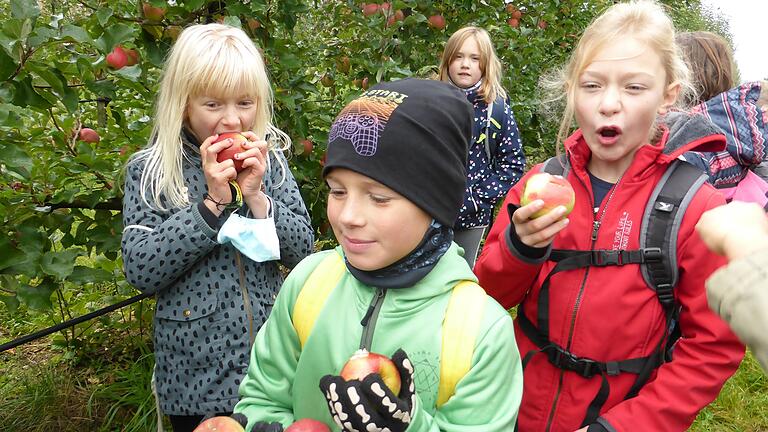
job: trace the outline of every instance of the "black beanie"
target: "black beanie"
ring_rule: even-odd
[[[376,180],[407,198],[443,225],[453,227],[462,203],[466,182],[466,165],[473,120],[473,110],[464,93],[448,83],[432,80],[404,79],[376,85],[348,104],[337,117],[330,130],[326,160],[323,172],[323,178],[334,168],[346,168]]]

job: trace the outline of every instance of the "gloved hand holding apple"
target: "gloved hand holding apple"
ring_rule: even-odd
[[[320,387],[327,400],[330,412],[335,422],[345,431],[392,432],[404,432],[410,424],[415,403],[414,369],[404,350],[398,349],[389,361],[384,355],[358,351],[342,369],[341,376],[327,375],[320,380]]]

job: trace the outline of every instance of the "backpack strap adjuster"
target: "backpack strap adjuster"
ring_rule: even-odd
[[[661,263],[663,258],[662,252],[660,247],[648,247],[642,249],[643,258],[643,262],[648,263]]]

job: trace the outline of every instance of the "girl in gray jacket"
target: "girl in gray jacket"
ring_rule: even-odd
[[[155,378],[160,410],[170,416],[174,431],[191,431],[205,415],[231,412],[238,400],[237,389],[248,365],[249,353],[256,332],[266,319],[283,278],[278,264],[291,268],[312,251],[313,237],[309,216],[282,152],[290,145],[289,137],[272,125],[272,93],[262,58],[251,40],[240,29],[218,24],[195,25],[184,30],[169,54],[162,77],[153,131],[148,147],[136,154],[128,163],[125,183],[122,249],[126,279],[142,292],[154,292],[157,300],[154,321]],[[239,144],[244,141],[232,160],[218,157],[221,152]]]

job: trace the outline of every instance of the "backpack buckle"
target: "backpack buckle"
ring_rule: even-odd
[[[643,262],[648,263],[656,263],[661,262],[663,257],[662,253],[661,248],[657,247],[642,248]]]
[[[622,265],[621,255],[621,251],[617,250],[597,250],[592,252],[592,265],[599,267],[615,265],[618,266]]]
[[[551,364],[562,370],[566,370],[574,372],[585,378],[590,378],[600,372],[598,365],[598,362],[588,359],[578,357],[570,352],[558,347],[552,347],[555,348],[547,351],[548,357]]]

